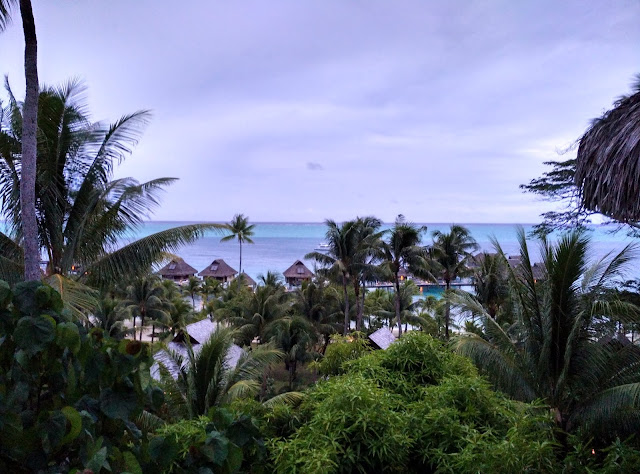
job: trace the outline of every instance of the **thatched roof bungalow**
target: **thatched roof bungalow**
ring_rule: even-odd
[[[306,267],[302,261],[298,260],[286,270],[283,273],[286,283],[291,286],[299,286],[305,281],[309,281],[313,278],[314,274]]]
[[[186,280],[190,277],[195,275],[197,271],[196,269],[188,264],[181,258],[175,258],[157,272],[162,277],[160,278],[176,281],[181,281]]]
[[[204,278],[212,278],[222,282],[223,283],[227,283],[233,280],[238,272],[227,264],[223,259],[214,259],[212,263],[200,272],[199,271],[198,275]]]

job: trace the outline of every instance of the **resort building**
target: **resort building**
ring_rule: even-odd
[[[178,376],[180,368],[176,363],[175,358],[171,357],[170,352],[176,353],[180,355],[183,362],[188,361],[188,352],[186,339],[188,339],[194,353],[197,355],[201,349],[202,345],[211,337],[218,327],[218,323],[212,321],[207,318],[197,322],[187,325],[184,331],[179,333],[168,345],[169,352],[162,350],[158,351],[154,356],[155,363],[151,366],[151,374],[154,379],[160,380],[160,363],[164,366],[175,380]],[[225,369],[231,369],[236,367],[240,359],[245,353],[244,349],[234,344],[230,348],[224,362]]]
[[[233,280],[238,272],[227,264],[223,259],[214,259],[212,263],[200,272],[199,271],[198,275],[204,278],[212,278],[226,284]]]
[[[253,291],[255,291],[257,284],[250,276],[243,271],[238,277],[238,278],[242,278],[247,287],[248,287]]]
[[[305,281],[309,281],[313,278],[314,274],[306,267],[302,261],[297,260],[293,265],[283,272],[285,278],[286,284],[292,287],[296,287],[301,285]]]
[[[174,281],[183,281],[196,274],[197,270],[188,264],[181,258],[175,258],[157,272],[162,278]]]

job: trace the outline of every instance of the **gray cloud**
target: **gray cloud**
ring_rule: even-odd
[[[87,81],[90,106],[95,118],[112,120],[140,108],[154,109],[154,120],[133,155],[115,173],[147,180],[162,175],[182,178],[167,193],[156,219],[227,219],[236,212],[244,212],[257,221],[317,221],[373,214],[391,222],[399,211],[415,222],[533,222],[549,205],[519,192],[518,186],[543,172],[542,161],[559,158],[556,152],[578,138],[593,117],[600,115],[628,86],[637,69],[640,3],[593,0],[586,9],[583,0],[524,2],[437,1],[305,2],[278,0],[266,4],[241,2],[212,5],[204,1],[183,2],[178,8],[157,9],[157,2],[114,0],[110,2],[46,2],[33,5],[38,29],[40,79],[50,85],[78,75]],[[18,20],[0,36],[0,57],[17,96],[22,97],[22,34]],[[297,179],[303,162],[308,170],[325,169],[303,183],[292,207],[287,189]],[[216,193],[203,195],[215,177]],[[215,198],[232,194],[232,202]]]
[[[324,168],[320,163],[312,162],[307,162],[307,164],[306,165],[308,170],[315,171],[323,170]]]

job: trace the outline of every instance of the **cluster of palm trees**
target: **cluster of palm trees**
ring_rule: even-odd
[[[498,254],[484,260],[484,279],[476,283],[476,296],[459,292],[455,301],[463,310],[479,319],[480,326],[455,340],[455,349],[470,358],[498,389],[518,400],[525,401],[543,400],[551,408],[559,428],[564,432],[584,431],[603,440],[627,436],[637,431],[640,426],[640,347],[626,338],[629,330],[635,328],[640,320],[640,310],[630,292],[619,292],[621,278],[637,253],[637,247],[629,245],[619,253],[591,263],[589,252],[589,238],[580,231],[574,231],[563,236],[555,244],[543,237],[540,242],[542,262],[535,273],[524,231],[519,229],[521,265],[510,266],[498,245]]]
[[[403,216],[399,215],[391,229],[381,230],[382,222],[374,217],[361,217],[339,224],[331,220],[327,220],[326,240],[329,247],[327,253],[315,252],[307,254],[306,258],[314,259],[321,265],[323,273],[341,284],[343,289],[344,317],[343,334],[348,333],[351,324],[349,287],[353,288],[355,308],[355,329],[359,331],[363,329],[364,296],[366,283],[374,281],[388,281],[393,282],[395,323],[402,335],[403,298],[401,284],[404,280],[404,272],[408,272],[418,277],[431,282],[443,281],[449,293],[453,279],[470,275],[470,262],[478,245],[464,226],[452,225],[449,232],[434,231],[432,245],[426,246],[421,243],[422,235],[427,231],[426,227],[407,222]],[[447,305],[445,316],[445,337],[449,338],[450,310]]]

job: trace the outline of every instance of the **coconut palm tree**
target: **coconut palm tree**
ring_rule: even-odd
[[[37,168],[38,96],[39,85],[37,63],[37,37],[31,2],[30,0],[20,0],[19,4],[22,21],[25,44],[25,58],[24,62],[26,86],[25,91],[25,100],[22,105],[21,130],[21,138],[22,144],[20,156],[21,179],[19,185],[21,224],[20,229],[23,248],[24,278],[27,281],[40,279],[40,247],[38,241],[38,230],[36,214],[36,196],[35,192]],[[0,32],[2,32],[10,19],[10,10],[17,0],[0,0]]]
[[[354,254],[353,265],[353,275],[352,282],[354,290],[356,309],[356,330],[360,332],[363,328],[364,302],[365,284],[367,279],[377,274],[378,269],[375,264],[381,243],[381,238],[384,233],[378,230],[382,224],[381,220],[372,216],[356,217],[356,236],[355,240],[357,248]],[[362,291],[363,298],[359,297]]]
[[[108,296],[104,296],[99,299],[96,308],[89,317],[88,321],[91,326],[103,329],[108,336],[115,338],[120,339],[130,332],[125,326],[125,321],[130,315],[122,306],[121,302],[117,299]]]
[[[394,285],[395,301],[394,305],[396,321],[400,335],[402,335],[402,320],[400,278],[399,273],[402,268],[430,279],[425,260],[426,250],[420,244],[421,234],[427,230],[423,225],[419,227],[407,222],[403,215],[398,215],[392,228],[385,232],[388,237],[381,243],[380,252],[381,267],[384,273],[391,276]]]
[[[640,75],[637,75],[632,95],[622,97],[615,102],[614,107],[598,119],[594,120],[589,128],[580,139],[576,160],[575,182],[580,192],[581,202],[586,209],[596,211],[624,223],[640,221],[640,200],[638,192],[640,185],[640,168],[636,165],[640,159],[640,143],[637,138],[640,133]]]
[[[251,238],[254,234],[255,225],[249,225],[248,217],[246,217],[242,214],[236,214],[230,222],[223,227],[230,233],[230,234],[222,238],[221,242],[233,240],[237,240],[239,244],[239,274],[242,274],[242,243],[245,242],[251,244],[255,243]]]
[[[327,253],[317,252],[312,252],[305,255],[305,259],[313,259],[326,267],[329,273],[333,272],[340,275],[344,296],[344,317],[343,334],[347,334],[349,330],[351,317],[350,312],[350,305],[348,288],[356,271],[359,236],[358,224],[355,220],[344,222],[341,226],[332,220],[326,220],[325,222],[327,229],[325,236],[326,241],[329,245],[329,249]]]
[[[140,339],[141,341],[145,322],[145,318],[149,318],[153,321],[164,321],[168,319],[167,308],[167,304],[164,298],[164,289],[156,277],[149,276],[134,280],[127,289],[127,297],[122,304],[130,313],[133,318],[133,323],[134,329],[136,317],[140,317],[141,321],[140,332]],[[152,334],[152,343],[155,337],[155,325],[153,325]]]
[[[507,262],[501,254],[482,253],[480,258],[481,260],[477,268],[473,269],[473,281],[476,298],[486,309],[489,315],[496,320],[499,311],[506,301],[509,295]]]
[[[202,280],[194,276],[190,276],[188,279],[187,284],[181,288],[183,294],[190,296],[193,310],[195,310],[195,297],[200,294],[202,294]]]
[[[48,273],[63,275],[103,287],[115,282],[145,274],[169,252],[202,236],[206,230],[223,228],[221,224],[190,225],[158,232],[126,245],[121,245],[129,233],[142,225],[149,213],[159,204],[158,195],[174,178],[162,178],[143,183],[130,178],[112,180],[113,168],[128,156],[150,117],[149,111],[140,111],[124,116],[112,125],[91,121],[86,113],[82,85],[75,80],[59,88],[44,88],[40,94],[39,132],[36,189],[39,242],[49,259]],[[16,270],[23,267],[22,250],[18,244],[22,239],[22,215],[20,201],[20,185],[21,181],[20,150],[22,110],[9,89],[10,99],[0,133],[0,197],[3,203],[2,214],[10,230],[9,235],[0,235],[0,268],[3,278],[14,280],[21,278]]]
[[[279,318],[271,323],[267,329],[265,336],[270,339],[272,344],[282,350],[285,367],[288,373],[288,379],[289,391],[293,390],[293,383],[296,378],[296,374],[298,363],[303,363],[312,360],[312,355],[310,350],[316,338],[313,326],[309,321],[302,317],[298,316]]]
[[[304,282],[300,288],[296,289],[293,293],[293,301],[292,308],[295,314],[301,315],[313,326],[315,331],[322,339],[321,353],[324,354],[329,343],[331,335],[336,334],[340,329],[340,323],[338,319],[339,307],[339,293],[337,289],[334,285],[328,285],[326,281],[312,281],[308,282]]]
[[[516,300],[516,336],[511,338],[483,307],[466,294],[466,305],[482,317],[485,329],[484,338],[477,335],[460,336],[456,342],[456,351],[470,357],[500,390],[521,401],[543,400],[553,409],[557,423],[563,431],[572,431],[581,427],[592,433],[624,436],[640,428],[640,351],[637,346],[620,347],[594,340],[595,328],[602,319],[617,321],[638,318],[638,308],[619,299],[613,288],[636,252],[631,244],[619,253],[589,264],[589,238],[577,231],[564,235],[556,245],[541,239],[541,254],[543,259],[544,277],[538,280],[534,275],[524,231],[520,228],[519,236],[522,265],[515,269],[509,268],[510,280]]]
[[[265,330],[268,324],[286,315],[289,310],[290,306],[288,295],[283,288],[277,288],[262,285],[257,287],[255,292],[247,291],[243,293],[243,297],[238,303],[239,314],[229,316],[225,319],[232,327],[236,328],[235,338],[238,343],[244,345],[249,345],[256,338],[262,342],[266,341],[265,336]]]
[[[471,271],[469,267],[469,263],[473,256],[472,251],[476,250],[478,246],[468,229],[459,225],[452,225],[449,232],[445,233],[436,230],[432,233],[433,239],[433,245],[430,250],[431,259],[434,266],[434,273],[438,274],[444,280],[445,284],[446,292],[449,293],[451,286],[451,281],[459,277],[464,277],[470,275]],[[450,310],[450,304],[447,304],[445,312],[445,338],[449,340]]]
[[[283,356],[282,352],[268,345],[263,345],[244,353],[233,367],[229,364],[228,356],[233,342],[233,333],[230,329],[219,328],[212,336],[195,351],[188,345],[187,356],[169,352],[174,365],[179,368],[177,378],[172,377],[166,365],[161,364],[160,372],[165,391],[169,398],[169,405],[176,418],[186,418],[191,419],[208,414],[210,408],[230,402],[237,398],[254,396],[259,392],[263,373],[270,365],[280,362]]]

